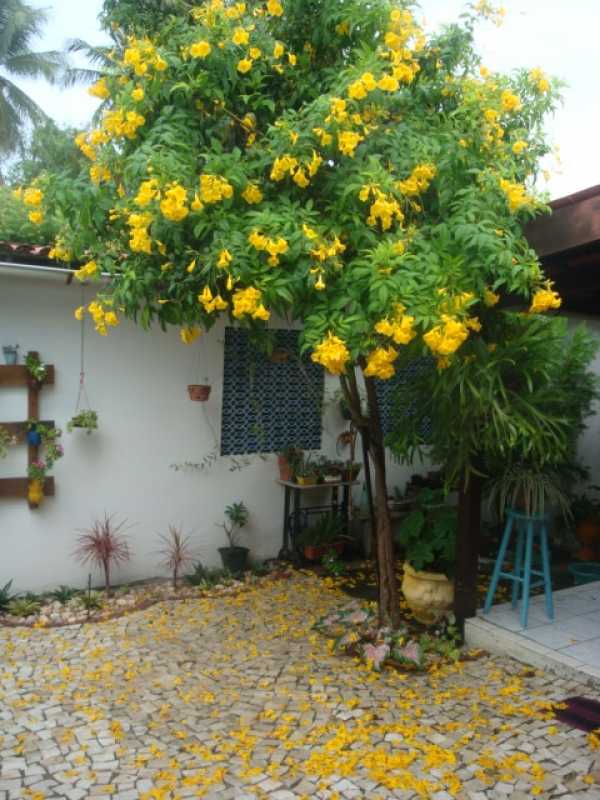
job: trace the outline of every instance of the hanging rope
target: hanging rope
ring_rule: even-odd
[[[82,317],[80,325],[80,371],[79,388],[75,412],[75,416],[81,410],[90,410],[90,404],[85,385],[84,355],[85,339],[84,335],[85,325],[85,313]],[[85,291],[82,284],[81,291],[81,305],[85,307]],[[84,404],[82,407],[82,400]]]

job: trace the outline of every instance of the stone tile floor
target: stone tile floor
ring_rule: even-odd
[[[545,657],[548,665],[559,669],[563,666],[578,670],[587,676],[600,680],[600,581],[553,592],[553,597],[555,616],[553,621],[546,616],[544,594],[531,598],[527,628],[522,628],[518,609],[512,609],[510,602],[494,605],[488,614],[478,613],[478,618],[469,623],[468,639],[471,643],[485,645],[485,637],[494,627],[497,644],[507,652],[521,653],[525,650]]]
[[[575,694],[594,694],[591,685],[539,672],[508,658],[481,656],[419,675],[389,670],[377,676],[352,659],[331,656],[327,642],[310,629],[317,616],[348,600],[330,583],[299,573],[287,581],[265,582],[238,596],[165,603],[111,622],[50,630],[0,629],[0,800],[111,798],[150,800],[201,797],[229,800],[316,798],[380,798],[452,798],[575,798],[600,800],[600,751],[586,734],[553,721],[547,703]]]

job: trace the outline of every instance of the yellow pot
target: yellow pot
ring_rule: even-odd
[[[404,567],[404,574],[401,588],[408,605],[417,620],[426,624],[434,624],[441,620],[452,607],[454,600],[454,583],[443,574],[438,573],[414,570],[406,561]]]
[[[29,481],[28,492],[28,501],[31,506],[38,507],[43,502],[44,496],[44,488],[43,481],[36,479],[32,479]]]

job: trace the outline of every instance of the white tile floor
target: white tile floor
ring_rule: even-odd
[[[600,680],[600,581],[553,592],[555,618],[551,622],[546,615],[544,594],[535,597],[530,600],[528,625],[524,629],[520,623],[519,609],[512,609],[510,602],[495,605],[486,616],[480,610],[477,617],[466,622],[466,638],[469,645],[502,652],[537,666],[554,668],[559,671],[566,669],[583,673],[592,678]]]

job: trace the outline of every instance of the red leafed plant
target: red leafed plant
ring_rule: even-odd
[[[159,565],[171,570],[173,577],[173,587],[177,589],[179,576],[183,567],[193,562],[194,558],[193,552],[189,546],[190,540],[190,536],[184,536],[181,528],[170,524],[168,535],[160,535],[160,539],[165,544],[164,548],[159,551],[165,558]]]
[[[80,563],[85,564],[91,563],[95,567],[104,569],[105,587],[107,595],[111,594],[110,579],[111,566],[127,562],[131,556],[126,539],[122,534],[126,521],[115,523],[113,515],[109,516],[105,511],[104,519],[94,521],[91,527],[87,529],[80,529],[80,534],[74,556]]]

